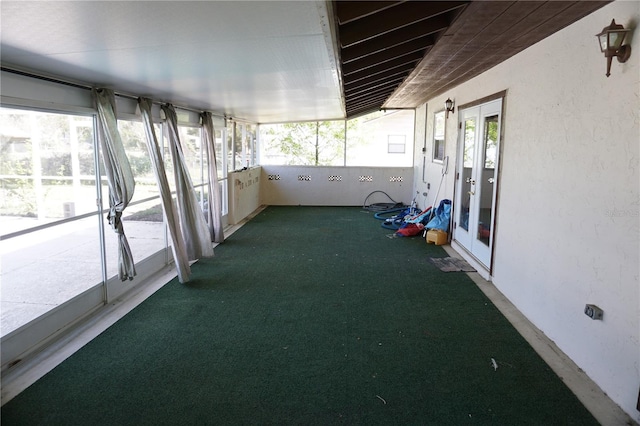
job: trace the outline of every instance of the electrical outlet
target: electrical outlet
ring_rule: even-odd
[[[427,190],[430,190],[430,183],[427,183]]]
[[[587,316],[594,320],[602,320],[603,316],[603,311],[598,306],[590,304],[587,304],[585,307],[584,312]]]

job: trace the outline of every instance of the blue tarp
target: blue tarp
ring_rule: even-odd
[[[451,209],[451,200],[443,199],[435,211],[434,217],[429,221],[425,227],[428,229],[435,229],[444,231],[448,232],[449,228]]]

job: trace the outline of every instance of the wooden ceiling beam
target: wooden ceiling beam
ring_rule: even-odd
[[[358,101],[352,101],[348,103],[347,104],[347,108],[350,109],[356,108],[365,105],[371,105],[384,100],[388,96],[385,94],[380,94],[374,97],[362,99]]]
[[[425,52],[421,50],[419,51],[410,53],[405,55],[376,62],[370,60],[366,62],[345,64],[342,66],[343,75],[348,76],[355,73],[365,71],[368,75],[376,71],[376,70],[395,67],[410,63],[416,63],[424,57]],[[369,69],[369,72],[364,70]]]
[[[349,76],[345,76],[343,83],[345,87],[353,84],[357,84],[364,80],[369,81],[381,78],[385,78],[394,75],[402,73],[406,76],[415,67],[415,63],[407,63],[399,66],[388,68],[384,67],[374,72],[370,69],[364,70],[361,72],[352,74]]]
[[[376,52],[350,58],[347,51],[342,57],[343,64],[358,63],[381,62],[408,54],[419,50],[423,50],[434,45],[435,43],[435,37],[432,35],[426,35],[385,49],[381,49]],[[366,45],[370,43],[362,43]]]
[[[371,102],[365,102],[355,105],[353,105],[349,108],[347,108],[347,118],[353,118],[353,117],[381,110],[381,106],[385,98],[381,97],[382,98],[372,100]]]
[[[343,64],[343,71],[346,73],[354,72],[356,70],[368,68],[377,64],[385,63],[395,59],[399,59],[405,56],[416,57],[421,60],[428,48],[432,47],[434,42],[432,38],[429,35],[427,38],[414,40],[413,42],[406,43],[393,48],[363,57]]]
[[[357,43],[382,35],[402,27],[416,23],[465,6],[469,2],[463,1],[417,1],[413,2],[409,1],[390,8],[382,13],[376,13],[354,21],[339,26],[340,42],[342,49]]]
[[[345,94],[345,99],[352,102],[356,99],[367,96],[370,97],[377,93],[385,91],[385,89],[390,96],[396,89],[402,80],[396,80],[383,83],[381,83],[378,85],[365,88],[348,93]]]
[[[344,86],[345,93],[349,93],[358,90],[370,88],[375,87],[388,82],[395,81],[399,83],[406,78],[406,73],[400,73],[377,79],[370,79],[362,80],[356,83]]]
[[[354,20],[360,19],[375,13],[381,12],[389,8],[397,5],[403,3],[403,1],[336,1],[334,4],[336,5],[335,9],[338,22],[341,25],[348,23]]]
[[[415,39],[437,33],[446,29],[451,24],[451,18],[450,14],[442,14],[426,21],[406,26],[390,32],[380,39],[375,39],[371,42],[359,43],[342,49],[341,58],[345,63],[358,58],[397,46]],[[432,37],[435,42],[435,36]]]
[[[350,94],[345,96],[346,102],[352,103],[358,100],[363,98],[368,99],[379,95],[386,94],[386,96],[390,95],[394,91],[398,84],[387,84],[389,85],[382,86],[378,88],[361,92]]]

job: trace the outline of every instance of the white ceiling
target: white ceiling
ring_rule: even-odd
[[[330,3],[323,1],[4,1],[0,2],[1,23],[0,36],[2,65],[54,76],[102,87],[110,87],[121,93],[151,97],[155,100],[224,114],[240,119],[266,123],[340,118],[345,116],[331,26]]]

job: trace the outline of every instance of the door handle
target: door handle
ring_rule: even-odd
[[[495,180],[492,176],[491,178],[488,178],[488,182],[489,184],[493,184]]]
[[[468,194],[471,195],[475,195],[475,191],[468,191]]]

